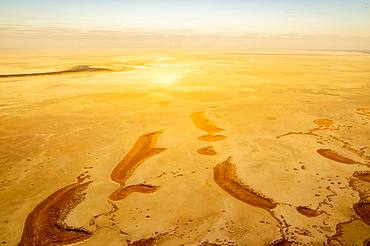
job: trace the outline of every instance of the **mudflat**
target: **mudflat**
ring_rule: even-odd
[[[116,51],[76,53],[36,52],[1,52],[0,60],[0,238],[2,245],[250,245],[367,245],[370,240],[370,55],[362,53],[317,53],[313,54],[235,53],[192,54],[176,53],[156,54],[129,53]]]

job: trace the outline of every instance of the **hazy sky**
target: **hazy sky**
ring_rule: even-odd
[[[0,48],[39,48],[43,47],[58,48],[198,48],[213,48],[222,50],[263,49],[370,49],[370,0],[214,0],[63,0],[0,0]]]

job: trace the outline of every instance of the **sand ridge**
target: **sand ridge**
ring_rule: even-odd
[[[316,217],[320,215],[321,213],[321,212],[317,210],[319,209],[312,209],[305,206],[298,206],[297,209],[298,212],[303,215],[309,217]]]
[[[21,240],[19,243],[20,246],[43,246],[69,244],[85,240],[92,236],[92,232],[87,230],[82,227],[78,228],[68,226],[64,222],[70,210],[83,201],[85,197],[84,191],[92,181],[84,182],[82,180],[78,180],[78,182],[67,186],[60,189],[48,197],[38,205],[35,208],[27,217],[25,223]]]
[[[237,178],[235,165],[231,161],[231,156],[228,159],[216,165],[214,169],[214,179],[217,184],[225,191],[234,197],[250,205],[258,207],[265,209],[271,209],[275,208],[277,204],[269,198],[264,197],[263,195],[256,192],[251,189],[251,188],[244,184]]]
[[[334,124],[334,121],[330,119],[315,119],[313,122],[319,126],[320,128],[327,129]]]
[[[211,135],[207,134],[205,135],[199,136],[198,139],[202,141],[210,142],[214,142],[218,141],[223,140],[227,137],[223,135]]]
[[[213,135],[215,133],[220,132],[225,130],[219,127],[205,115],[205,111],[200,111],[198,112],[192,113],[191,117],[195,125],[200,129],[206,131],[209,135]]]
[[[318,149],[317,152],[319,154],[322,156],[334,161],[346,164],[358,164],[358,162],[343,156],[335,151],[330,149]]]
[[[111,179],[116,182],[120,184],[124,184],[129,178],[138,166],[142,163],[147,159],[166,150],[166,148],[158,148],[154,147],[160,134],[163,132],[161,130],[156,132],[148,133],[143,135],[138,138],[136,142],[132,148],[117,165],[113,170],[111,175]]]
[[[215,155],[217,154],[214,148],[212,147],[214,146],[207,146],[203,147],[197,150],[198,153],[204,155]]]
[[[112,201],[116,201],[121,200],[128,196],[130,194],[134,192],[145,193],[152,193],[158,190],[158,186],[143,184],[139,184],[137,185],[126,186],[121,188],[121,187],[112,193],[109,197]]]

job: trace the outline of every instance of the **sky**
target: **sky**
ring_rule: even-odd
[[[135,49],[206,49],[229,50],[278,49],[303,49],[356,50],[370,50],[370,0],[204,0],[63,0],[0,0],[0,49],[43,48],[86,48],[99,49],[110,48]]]

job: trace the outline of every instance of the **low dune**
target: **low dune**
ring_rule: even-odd
[[[214,179],[217,184],[224,190],[232,196],[250,205],[258,207],[265,209],[273,209],[277,204],[270,199],[263,196],[263,195],[256,192],[246,185],[239,181],[236,175],[236,170],[235,165],[231,161],[230,157],[226,160],[216,165],[214,169]]]
[[[318,153],[322,156],[326,157],[327,158],[334,161],[346,164],[358,164],[358,162],[344,156],[340,154],[333,150],[329,149],[318,149],[317,152]]]
[[[299,206],[298,205],[297,210],[299,213],[308,217],[316,217],[320,215],[322,213],[316,209],[312,209],[304,206]]]
[[[23,246],[33,246],[40,245],[38,246],[58,245],[69,244],[82,241],[92,236],[92,233],[82,227],[78,228],[66,225],[64,222],[68,214],[75,206],[83,201],[85,197],[84,191],[91,182],[82,182],[80,181],[65,187],[57,191],[48,197],[38,205],[36,207],[28,216],[25,222],[22,238],[18,245]]]
[[[215,155],[217,154],[214,148],[212,147],[214,146],[205,146],[207,147],[203,147],[197,150],[198,153],[204,155]]]

